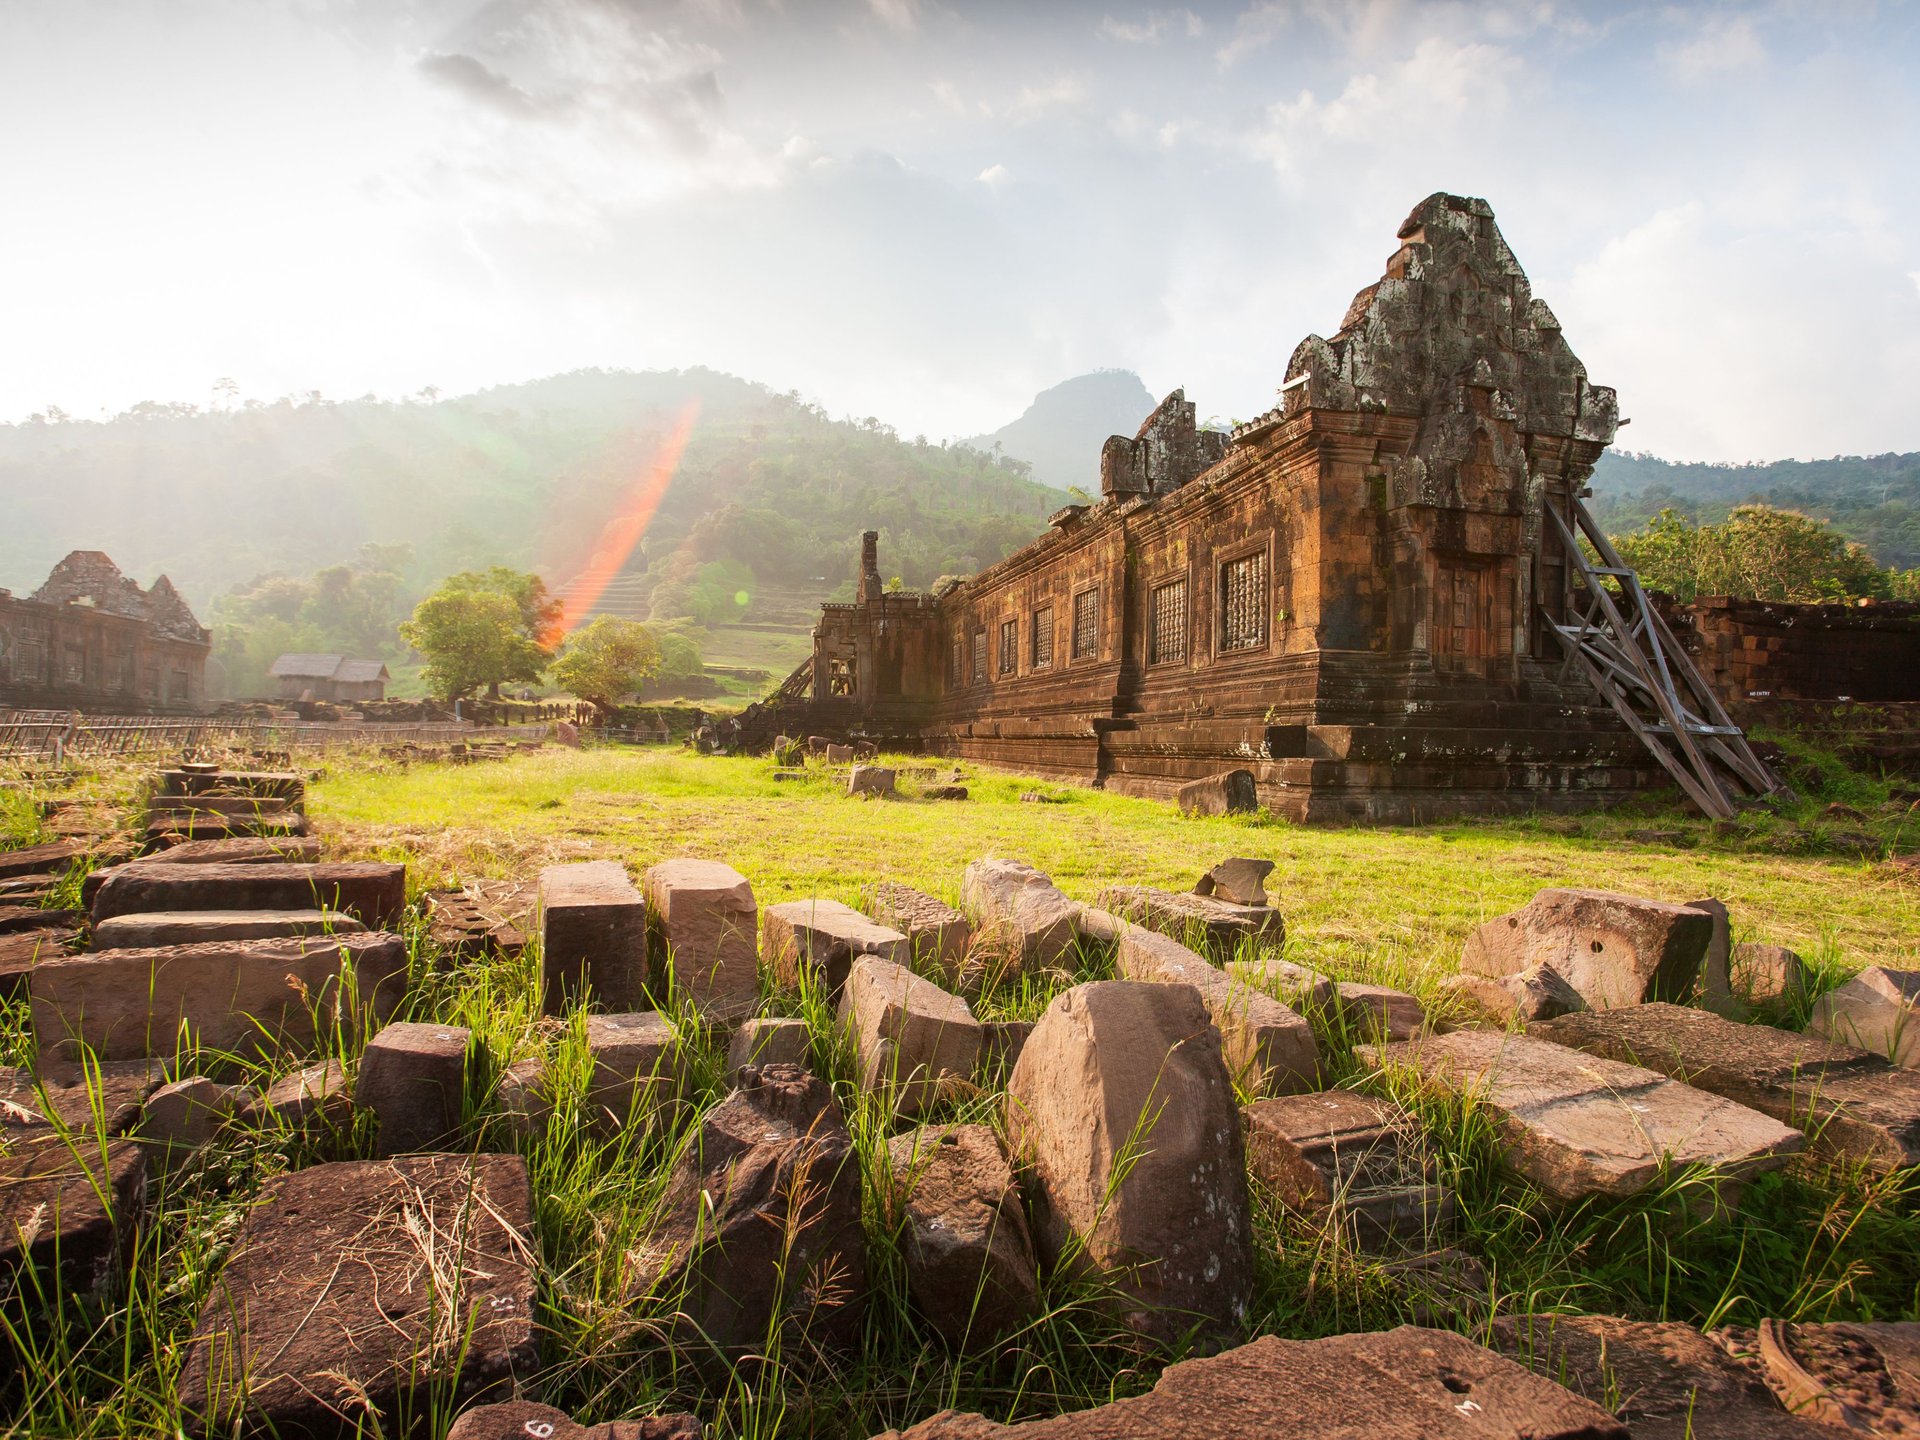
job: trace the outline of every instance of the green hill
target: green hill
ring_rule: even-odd
[[[1752,501],[1800,511],[1828,521],[1869,550],[1881,565],[1905,569],[1920,565],[1920,453],[1847,456],[1808,461],[1793,460],[1744,464],[1679,464],[1641,453],[1608,451],[1593,473],[1594,512],[1611,534],[1637,528],[1663,508],[1671,507],[1703,523],[1719,523],[1733,506]]]

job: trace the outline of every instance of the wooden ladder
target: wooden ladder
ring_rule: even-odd
[[[1575,497],[1572,510],[1579,537],[1552,505],[1547,508],[1581,584],[1575,601],[1576,623],[1549,621],[1566,651],[1562,674],[1577,666],[1693,802],[1712,819],[1732,819],[1741,787],[1757,795],[1775,794],[1784,788],[1757,755],[1647,597],[1637,574],[1617,553],[1583,502]],[[1602,562],[1593,565],[1578,541],[1583,535]]]

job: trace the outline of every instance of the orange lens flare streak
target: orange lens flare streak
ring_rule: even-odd
[[[606,521],[596,542],[589,564],[573,583],[558,619],[541,638],[548,650],[554,648],[586,618],[644,536],[676,473],[700,407],[697,398],[682,407],[668,435],[655,453],[645,474],[637,482],[629,506]]]

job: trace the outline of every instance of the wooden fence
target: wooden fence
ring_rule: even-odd
[[[477,726],[466,722],[359,724],[138,716],[97,716],[65,711],[0,711],[0,758],[59,761],[71,756],[173,754],[230,749],[281,751],[373,748],[408,743],[427,745],[545,739],[551,734],[548,724]]]

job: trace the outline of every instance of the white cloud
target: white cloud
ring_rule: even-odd
[[[1023,86],[1004,112],[1005,118],[1017,124],[1036,120],[1056,112],[1078,107],[1089,98],[1089,87],[1083,78],[1072,75],[1061,75],[1050,81]]]
[[[1268,44],[1285,29],[1290,18],[1290,7],[1281,0],[1257,0],[1235,19],[1233,37],[1216,51],[1216,61],[1221,69],[1228,69],[1250,54]]]
[[[1662,46],[1658,52],[1661,64],[1671,74],[1686,83],[1698,83],[1729,73],[1755,68],[1767,60],[1766,50],[1748,17],[1717,14],[1706,18],[1689,38]]]
[[[981,171],[976,178],[981,183],[993,188],[1004,184],[1011,180],[1011,174],[1003,164],[996,163]]]
[[[1206,32],[1206,22],[1190,8],[1166,10],[1153,10],[1139,21],[1123,21],[1109,14],[1102,17],[1100,32],[1111,39],[1131,44],[1155,44],[1166,34],[1178,32],[1195,39]]]

